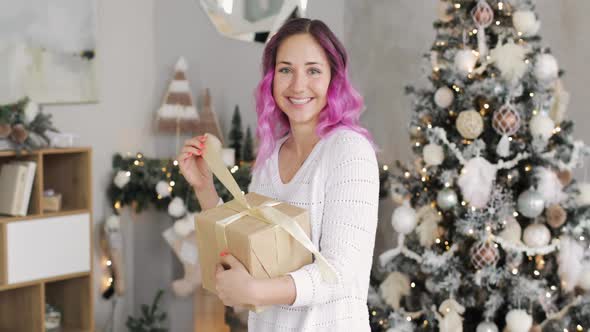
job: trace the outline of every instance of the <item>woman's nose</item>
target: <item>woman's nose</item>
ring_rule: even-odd
[[[291,88],[294,92],[299,93],[304,92],[307,82],[305,75],[298,73],[296,73],[293,77],[292,81],[291,82]]]

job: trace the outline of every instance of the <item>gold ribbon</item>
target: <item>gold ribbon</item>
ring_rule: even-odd
[[[232,223],[247,215],[254,217],[268,224],[274,225],[283,229],[305,248],[313,254],[318,265],[323,280],[329,283],[336,283],[338,280],[335,269],[315,247],[304,231],[294,219],[274,208],[281,202],[272,201],[266,202],[256,207],[250,206],[239,186],[231,174],[226,167],[221,157],[222,145],[218,138],[208,132],[203,157],[212,172],[227,189],[232,194],[234,198],[245,210],[222,220],[218,221],[216,225],[216,238],[218,246],[220,245],[222,250],[227,249],[227,240],[225,232],[225,228]]]

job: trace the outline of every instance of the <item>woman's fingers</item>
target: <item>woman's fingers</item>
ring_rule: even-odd
[[[184,146],[181,151],[184,154],[190,154],[198,156],[202,155],[202,150],[200,150],[191,146]]]

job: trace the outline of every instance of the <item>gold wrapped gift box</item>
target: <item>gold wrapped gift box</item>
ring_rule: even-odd
[[[226,249],[242,263],[254,278],[261,279],[282,276],[312,262],[312,254],[283,228],[246,213],[246,209],[236,199],[215,208],[201,212],[195,218],[195,226],[199,253],[203,287],[216,294],[215,285],[215,274],[216,266],[220,260],[220,252]],[[284,203],[276,202],[273,208],[295,220],[309,238],[310,234],[309,214],[307,210]],[[255,193],[249,193],[244,196],[253,208],[274,202],[272,199]]]

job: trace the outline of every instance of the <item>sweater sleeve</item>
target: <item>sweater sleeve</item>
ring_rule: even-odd
[[[351,293],[351,287],[362,287],[363,279],[368,279],[371,268],[378,214],[379,174],[375,153],[370,143],[363,136],[357,135],[336,138],[327,151],[330,155],[326,164],[326,174],[324,206],[319,243],[319,251],[336,270],[338,278],[337,284],[330,284],[323,281],[318,267],[315,262],[290,273],[296,287],[296,299],[292,306],[305,306],[323,303],[346,296]]]

